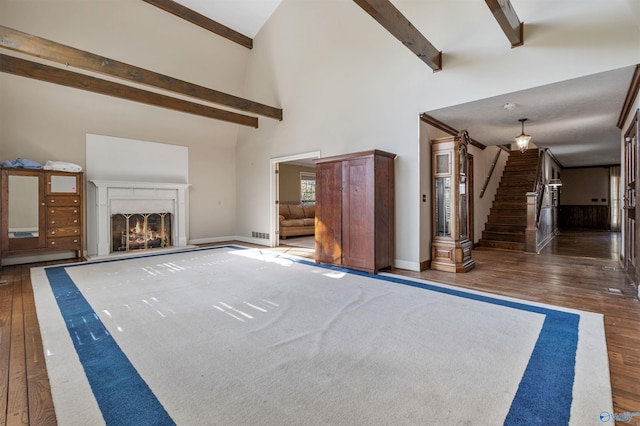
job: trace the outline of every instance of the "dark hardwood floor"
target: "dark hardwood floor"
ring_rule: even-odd
[[[604,314],[615,413],[640,412],[640,303],[636,297],[637,291],[627,278],[619,262],[619,233],[566,231],[561,233],[539,255],[479,248],[472,252],[477,267],[468,273],[457,274],[428,270],[421,272],[395,270],[394,273],[522,299]],[[37,265],[4,266],[0,272],[0,280],[6,280],[6,284],[0,284],[0,425],[57,425],[51,396],[31,286],[29,268]],[[284,245],[273,250],[305,257],[313,258],[313,249]],[[627,422],[615,422],[619,425],[640,425],[640,415]],[[609,292],[610,288],[622,290],[622,295]]]

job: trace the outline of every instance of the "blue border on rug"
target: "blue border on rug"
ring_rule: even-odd
[[[46,273],[58,305],[94,395],[107,425],[175,425],[174,422],[141,376],[115,341],[83,295],[69,276],[64,267],[46,268]]]
[[[66,267],[86,266],[87,262],[46,268],[45,272],[90,385],[107,424],[168,425],[175,424],[169,415],[123,352],[65,270]],[[285,256],[279,256],[298,263],[386,281],[455,296],[544,315],[545,319],[537,341],[504,423],[508,426],[517,425],[529,425],[568,424],[570,418],[580,315],[521,303],[386,275],[372,275],[367,273]],[[247,247],[227,246],[200,248],[168,253],[155,253],[132,258],[108,259],[91,263],[104,263],[190,252],[232,248],[243,250]]]
[[[580,315],[492,297],[392,276],[376,275],[329,265],[319,265],[306,259],[294,260],[300,263],[410,286],[459,297],[544,315],[545,319],[537,341],[535,345],[504,424],[508,426],[523,425],[568,425],[573,399],[573,390]]]

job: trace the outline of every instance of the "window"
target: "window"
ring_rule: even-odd
[[[617,231],[619,232],[621,228],[620,223],[621,219],[620,200],[620,178],[621,166],[614,166],[610,168],[610,197],[611,203],[610,207],[611,211],[611,231]]]
[[[305,172],[300,172],[300,178],[301,204],[308,204],[315,203],[316,195],[316,177],[315,173]]]

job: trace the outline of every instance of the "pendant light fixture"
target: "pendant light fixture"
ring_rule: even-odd
[[[514,139],[519,149],[523,154],[528,148],[529,143],[532,138],[531,136],[525,134],[524,131],[524,122],[527,121],[527,118],[523,118],[518,120],[522,123],[522,133]]]

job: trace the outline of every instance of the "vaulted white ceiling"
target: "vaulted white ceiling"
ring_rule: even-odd
[[[621,132],[616,126],[635,67],[625,68],[494,97],[432,111],[424,111],[429,115],[458,130],[466,129],[474,139],[485,145],[511,144],[521,130],[518,119],[526,117],[525,132],[533,137],[533,143],[542,148],[549,148],[564,167],[578,167],[616,164],[620,162],[620,146]],[[283,0],[176,0],[182,4],[253,39]],[[403,10],[403,1],[393,2],[409,20],[419,22],[421,17],[411,15],[412,11]],[[639,1],[631,0],[630,12],[636,15],[640,14]],[[495,19],[488,13],[476,19]],[[514,104],[516,108],[508,110],[503,107],[508,103]],[[527,16],[518,16],[522,21],[527,22]],[[514,7],[518,13],[518,3],[514,1]],[[406,48],[398,42],[398,49]],[[425,73],[432,72],[425,66]],[[446,72],[446,64],[442,72]]]
[[[248,37],[254,38],[262,27],[283,0],[177,0],[177,2]]]

